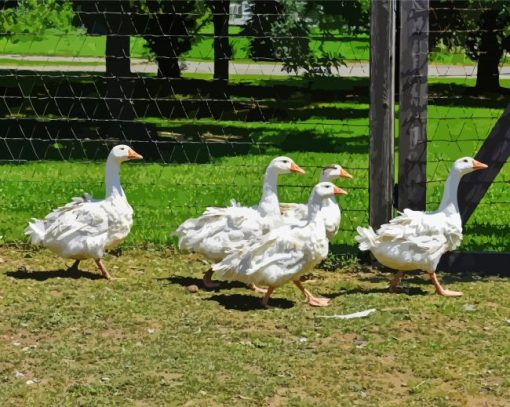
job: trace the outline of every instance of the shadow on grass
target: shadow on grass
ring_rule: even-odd
[[[347,289],[336,293],[324,294],[324,296],[332,299],[346,295],[355,294],[392,294],[387,287],[355,287],[357,288]],[[412,296],[423,295],[428,295],[429,293],[425,291],[418,287],[409,287],[404,286],[400,287],[397,287],[397,292],[394,294],[404,294]]]
[[[183,287],[187,287],[191,285],[195,285],[202,289],[212,291],[216,291],[224,289],[241,288],[246,288],[246,286],[239,282],[233,282],[217,281],[220,285],[219,287],[210,289],[206,288],[201,278],[188,277],[182,276],[171,276],[166,278],[160,278],[157,280],[165,280],[172,284],[179,285]]]
[[[75,270],[70,270],[58,269],[60,270],[36,271],[27,271],[23,270],[11,271],[6,272],[6,276],[22,280],[26,279],[30,279],[38,281],[45,281],[49,279],[57,278],[79,279],[83,278],[91,280],[95,280],[104,279],[100,274],[92,273],[87,271]]]
[[[218,302],[221,305],[226,309],[231,309],[241,311],[250,311],[256,309],[266,310],[261,304],[261,297],[251,295],[239,294],[217,294],[219,295],[214,295],[206,299]],[[294,302],[286,299],[278,298],[272,298],[268,301],[270,307],[286,309],[293,307]]]

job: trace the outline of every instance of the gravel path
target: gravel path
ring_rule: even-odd
[[[84,57],[44,56],[38,55],[17,55],[8,54],[0,55],[0,59],[18,61],[51,62],[53,65],[19,65],[0,63],[0,70],[30,70],[40,72],[52,71],[63,72],[105,72],[104,58]],[[289,74],[281,69],[282,65],[278,63],[241,63],[231,62],[230,67],[230,73],[234,75],[253,75],[276,76],[285,76]],[[449,65],[443,65],[429,64],[429,77],[451,77],[455,78],[476,77],[477,66]],[[367,62],[349,62],[346,66],[342,66],[335,75],[346,77],[369,77],[369,66]],[[183,61],[184,71],[190,73],[213,74],[213,63],[209,61]],[[136,73],[155,73],[157,69],[155,63],[142,59],[132,58],[131,63],[131,72]],[[510,66],[504,66],[500,68],[501,78],[510,77]],[[59,61],[61,65],[54,64]],[[69,62],[77,64],[72,66]]]

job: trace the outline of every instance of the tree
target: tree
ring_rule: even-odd
[[[211,10],[214,30],[214,78],[220,80],[228,80],[229,76],[229,63],[232,53],[229,41],[229,18],[230,0],[207,0],[207,4]]]
[[[510,51],[510,3],[501,1],[475,0],[432,0],[430,4],[431,10],[430,26],[431,30],[430,40],[433,45],[444,47],[449,50],[459,47],[463,47],[467,56],[478,63],[476,89],[480,91],[500,91],[499,74],[499,65],[505,52]]]
[[[251,15],[246,25],[241,32],[241,35],[248,37],[250,41],[249,56],[255,61],[265,61],[278,60],[276,54],[274,42],[273,27],[276,23],[284,18],[284,12],[282,4],[276,0],[252,0],[250,3],[250,9]],[[282,35],[285,33],[279,33]]]
[[[132,1],[136,11],[147,13],[148,19],[140,19],[137,25],[137,30],[146,40],[157,61],[159,77],[178,78],[182,75],[179,63],[179,56],[192,48],[193,39],[198,27],[199,17],[203,11],[202,3],[190,0],[147,0],[145,1]]]
[[[297,72],[303,68],[308,75],[328,75],[344,61],[340,53],[327,51],[324,45],[328,41],[335,40],[339,33],[355,33],[368,31],[369,11],[369,0],[282,0],[266,1],[252,0],[251,7],[252,15],[242,33],[251,38],[250,55],[254,60],[274,60],[283,61],[283,69],[289,72]],[[312,50],[310,45],[313,34],[316,46]]]
[[[0,32],[2,35],[23,34],[29,34],[35,36],[43,35],[47,30],[62,33],[76,32],[80,30],[73,25],[74,13],[70,2],[66,0],[21,0],[17,1],[5,1],[0,4]]]

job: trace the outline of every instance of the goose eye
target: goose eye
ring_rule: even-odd
[[[283,163],[287,164],[289,161],[287,160],[283,160]]]
[[[466,159],[464,159],[463,162],[467,163],[469,161]]]
[[[332,187],[330,185],[326,185],[326,188],[330,189],[328,188]]]
[[[125,150],[125,148],[123,147],[121,147],[120,150]]]

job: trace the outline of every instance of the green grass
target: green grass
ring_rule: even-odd
[[[505,406],[510,396],[510,331],[507,321],[510,309],[510,282],[506,279],[440,275],[442,282],[450,288],[466,292],[462,299],[446,299],[432,294],[432,287],[425,275],[404,278],[401,294],[389,294],[386,288],[389,275],[365,268],[353,267],[330,272],[317,270],[306,284],[312,292],[333,297],[332,305],[326,309],[315,309],[303,304],[298,291],[289,284],[277,290],[271,303],[275,308],[267,311],[257,308],[259,297],[239,285],[226,284],[216,292],[200,290],[195,294],[188,293],[185,286],[197,283],[206,266],[192,257],[177,255],[171,251],[125,251],[121,257],[107,256],[105,260],[112,274],[119,279],[111,282],[92,279],[98,275],[91,262],[82,263],[82,273],[70,275],[64,271],[65,262],[43,251],[33,252],[0,247],[0,275],[2,318],[0,322],[0,405],[82,405],[313,406],[455,406],[478,405]],[[323,319],[319,316],[356,312],[370,308],[378,309],[367,318],[348,320]]]
[[[73,61],[43,60],[44,61],[35,60],[37,61],[20,59],[2,58],[0,56],[0,65],[5,66],[57,66],[97,66],[104,65],[104,62],[100,62],[92,61],[88,62],[82,61]]]
[[[55,56],[82,57],[104,57],[105,53],[106,40],[106,36],[89,36],[82,34],[74,34],[62,35],[55,34],[51,35],[37,36],[27,34],[8,37],[0,37],[0,54],[38,55]],[[138,37],[131,37],[131,57],[144,58],[148,57],[148,52],[144,45],[145,39]]]
[[[163,137],[180,137],[185,142],[163,153],[166,161],[172,161],[172,165],[149,163],[123,165],[121,178],[130,202],[135,210],[135,225],[125,245],[138,246],[146,243],[165,245],[176,243],[169,235],[183,220],[199,214],[208,206],[226,206],[233,198],[246,205],[255,204],[259,199],[263,172],[266,165],[276,155],[287,154],[308,170],[304,176],[288,175],[281,177],[279,193],[282,202],[306,202],[310,189],[319,179],[319,167],[336,162],[342,164],[356,178],[339,182],[350,194],[340,199],[343,214],[341,230],[334,241],[333,251],[337,253],[356,253],[355,228],[368,223],[368,105],[366,101],[366,80],[329,80],[309,82],[292,78],[285,78],[269,81],[254,77],[239,77],[232,80],[231,97],[238,102],[245,100],[247,95],[257,92],[258,108],[264,111],[266,121],[245,120],[225,110],[222,120],[188,118],[172,120],[150,117],[139,119],[155,126]],[[0,235],[6,243],[23,241],[23,230],[30,217],[43,217],[53,208],[84,192],[91,192],[96,199],[104,195],[103,177],[104,162],[70,162],[44,161],[13,165],[8,163],[0,166]],[[498,119],[507,101],[494,95],[482,100],[466,95],[444,105],[449,93],[462,94],[472,82],[463,80],[433,80],[431,84],[431,98],[428,115],[428,210],[434,210],[440,201],[442,190],[452,162],[459,157],[475,154]],[[510,167],[507,163],[467,225],[461,250],[509,251],[508,224],[510,213],[507,203]],[[76,146],[70,144],[61,146],[62,156],[69,156]],[[59,157],[56,149],[44,151],[44,157]],[[214,142],[210,140],[245,141],[240,145]],[[343,102],[329,101],[332,93]],[[278,92],[287,95],[282,99],[278,97]],[[191,109],[188,113],[193,118],[195,114]],[[268,92],[267,97],[258,92]]]
[[[47,34],[39,36],[24,34],[19,34],[9,37],[0,37],[0,54],[38,55],[84,57],[104,57],[105,51],[106,37],[72,33],[70,34]],[[325,42],[322,50],[334,55],[340,55],[347,61],[369,61],[369,39],[367,35],[349,36],[338,34],[337,38]],[[197,61],[214,59],[212,33],[204,31],[195,41],[191,50],[183,54],[183,58]],[[451,52],[437,48],[431,51],[430,61],[438,64],[467,65],[476,64],[466,56],[460,48]],[[239,27],[230,27],[231,41],[233,52],[233,61],[247,63],[253,63],[249,57],[249,39],[239,36]],[[144,46],[145,41],[142,37],[131,36],[131,56],[135,58],[147,58],[151,52]],[[321,44],[319,38],[316,34],[311,41],[310,46],[311,50],[318,52]]]

